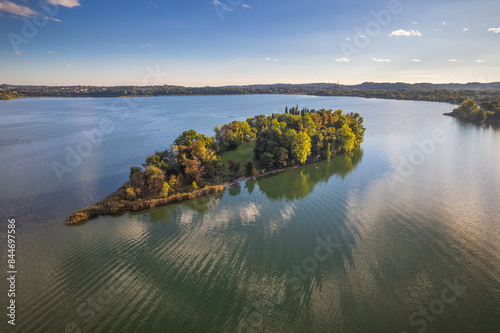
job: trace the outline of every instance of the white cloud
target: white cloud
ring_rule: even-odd
[[[446,25],[446,22],[445,23],[444,21],[440,23],[444,26]]]
[[[350,61],[350,60],[344,57],[336,59],[335,58],[335,62],[341,62],[346,63]]]
[[[390,37],[395,36],[407,36],[405,37],[412,36],[422,36],[420,32],[416,30],[408,30],[408,31],[401,29],[394,31],[389,34]]]
[[[215,6],[219,6],[223,8],[221,9],[231,12],[233,11],[233,8],[217,0],[213,0],[215,1],[212,1],[212,4]]]
[[[490,28],[489,27],[488,32],[496,33],[494,34],[500,33],[500,27],[496,28]]]
[[[454,59],[449,59],[448,62],[462,62],[462,60]]]
[[[242,3],[242,7],[245,8],[249,9],[252,7],[249,5],[244,3],[243,5]]]
[[[268,57],[269,58],[265,58],[264,60],[269,61],[272,59]]]
[[[348,37],[344,39],[348,40],[346,41],[349,41],[351,39]]]
[[[417,25],[419,23],[414,21],[413,20],[412,24]]]
[[[57,22],[62,22],[60,19],[48,17],[43,17],[40,19],[45,19]]]
[[[470,30],[467,28],[463,28],[462,30],[464,33]]]
[[[0,11],[2,11],[21,16],[28,17],[38,14],[36,12],[29,8],[24,6],[18,5],[12,2],[8,1],[0,1]]]
[[[157,3],[152,1],[149,1],[147,7],[148,8],[158,9],[159,7]]]
[[[390,63],[392,61],[388,59],[384,59],[372,58],[371,60],[375,62],[386,62]]]
[[[79,2],[79,0],[45,0],[45,2],[55,5],[58,5],[70,8],[81,6]]]
[[[422,61],[419,59],[410,59],[409,61],[417,63],[420,63]]]
[[[475,60],[476,63],[483,63],[486,61],[479,59]]]

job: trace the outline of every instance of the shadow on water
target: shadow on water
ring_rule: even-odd
[[[333,158],[329,161],[324,161],[317,163],[311,164],[299,169],[290,170],[273,177],[276,181],[271,181],[267,178],[258,180],[259,189],[271,200],[284,200],[282,199],[293,200],[302,199],[308,196],[314,189],[317,184],[328,182],[333,175],[337,175],[343,180],[349,173],[353,171],[357,164],[361,161],[363,154],[362,149],[357,149],[351,152],[340,155]],[[253,190],[252,184],[248,187]]]

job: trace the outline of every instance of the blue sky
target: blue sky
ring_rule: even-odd
[[[142,85],[175,84],[191,86],[268,83],[338,82],[352,84],[366,81],[385,82],[485,82],[500,81],[500,0],[455,1],[449,0],[328,1],[324,0],[169,0],[165,1],[129,0],[116,1],[104,0],[0,0],[0,83],[62,85],[78,84],[93,85]]]

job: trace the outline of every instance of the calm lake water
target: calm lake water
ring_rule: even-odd
[[[267,95],[263,96],[210,96],[109,99],[32,98],[0,102],[0,207],[2,222],[0,306],[3,310],[0,332],[413,332],[500,332],[500,128],[462,123],[441,113],[453,110],[450,104],[353,98]],[[105,197],[127,180],[129,167],[139,165],[149,153],[168,147],[181,131],[192,128],[210,135],[214,126],[255,115],[275,113],[298,103],[300,107],[342,109],[346,112],[358,112],[365,118],[366,138],[360,150],[331,160],[291,170],[269,178],[244,183],[221,194],[148,211],[112,217],[101,217],[76,228],[63,225],[67,215]],[[17,317],[15,329],[6,323],[6,219],[15,216],[17,227]]]

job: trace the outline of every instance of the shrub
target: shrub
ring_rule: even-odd
[[[133,188],[127,188],[125,192],[125,199],[129,201],[134,201],[137,197],[137,196]]]

